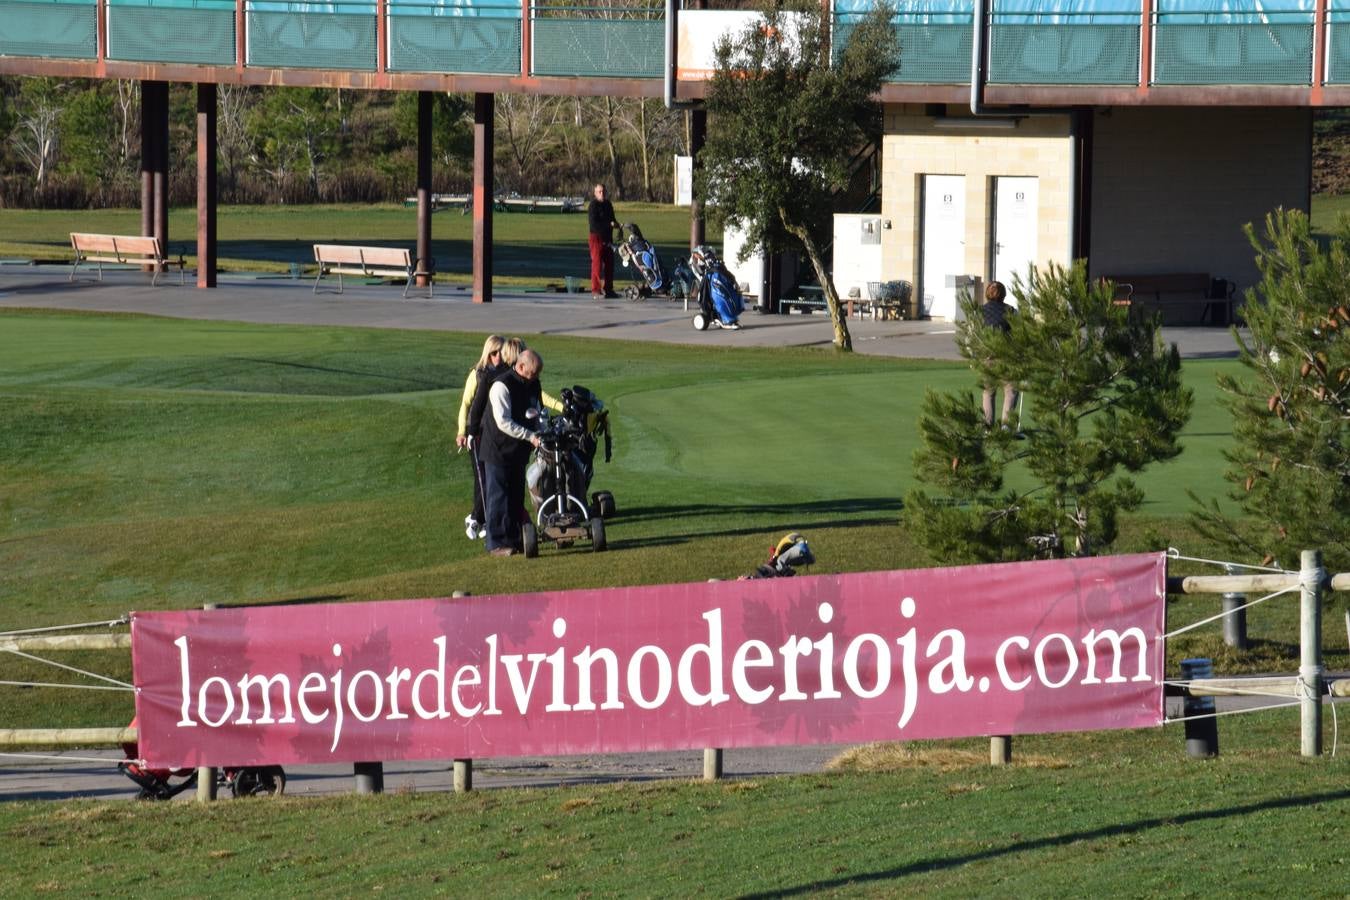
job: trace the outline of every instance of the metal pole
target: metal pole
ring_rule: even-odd
[[[216,767],[197,767],[196,800],[200,802],[209,802],[215,800],[217,796],[216,777]],[[218,604],[208,603],[203,606],[203,611],[217,610]]]
[[[1322,752],[1322,719],[1321,696],[1322,692],[1321,597],[1325,573],[1322,569],[1322,553],[1317,550],[1304,550],[1301,555],[1300,649],[1301,657],[1299,676],[1301,691],[1301,754],[1306,757],[1320,756]]]
[[[384,792],[382,762],[356,762],[354,766],[356,793],[361,794],[377,794]]]
[[[1009,765],[1012,760],[1012,735],[996,735],[990,737],[990,764],[994,766]]]
[[[689,151],[691,155],[691,179],[697,180],[697,176],[702,168],[700,157],[706,142],[707,128],[707,112],[702,109],[689,110]],[[706,241],[706,220],[704,208],[696,190],[691,186],[690,227],[690,251]]]
[[[204,82],[197,85],[197,288],[215,288],[217,283],[217,88],[215,83]]]
[[[1187,694],[1183,704],[1186,753],[1190,758],[1214,758],[1219,754],[1217,723],[1214,698],[1210,696],[1195,696]],[[1182,678],[1187,681],[1212,678],[1212,660],[1203,658],[1181,660]]]
[[[457,793],[472,791],[472,759],[454,759],[453,764],[453,790]]]
[[[476,93],[474,113],[474,153],[472,194],[473,212],[473,303],[489,303],[492,299],[494,170],[493,169],[495,96],[490,93]]]
[[[423,286],[430,284],[433,265],[431,249],[432,217],[431,195],[432,179],[433,107],[433,94],[428,91],[419,91],[417,97],[417,149],[416,162],[417,238],[416,285]]]
[[[716,781],[722,779],[723,769],[723,750],[719,748],[705,748],[703,763],[703,781]]]
[[[1248,649],[1246,610],[1241,608],[1247,603],[1246,594],[1239,592],[1224,592],[1222,596],[1223,626],[1222,630],[1224,642],[1227,646],[1242,650]],[[1240,572],[1236,565],[1225,565],[1226,574],[1236,575]]]

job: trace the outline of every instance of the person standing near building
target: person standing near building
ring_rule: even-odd
[[[540,437],[528,426],[530,409],[537,409],[538,379],[543,367],[542,360],[534,350],[522,351],[512,370],[493,382],[488,393],[487,409],[483,412],[481,436],[487,528],[486,547],[492,556],[510,556],[519,551],[524,511],[525,473],[531,451],[540,445]]]
[[[620,227],[616,219],[613,204],[607,199],[606,186],[598,182],[593,189],[593,197],[588,207],[589,239],[589,248],[591,263],[591,290],[593,299],[617,297],[613,286],[614,263],[613,241],[615,230]]]
[[[991,280],[986,287],[981,311],[983,323],[986,327],[1006,333],[1011,330],[1010,318],[1017,310],[1005,303],[1006,287],[1000,282]],[[984,425],[991,430],[994,426],[994,398],[999,384],[989,382],[981,385]],[[1002,383],[1003,401],[1001,423],[1003,428],[1008,428],[1011,413],[1017,402],[1018,393],[1014,384],[1010,382]]]

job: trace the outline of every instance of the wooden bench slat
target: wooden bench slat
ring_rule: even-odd
[[[411,251],[406,248],[370,247],[357,245],[315,244],[313,249],[318,271],[313,290],[315,294],[323,277],[328,274],[338,274],[338,294],[343,292],[342,275],[347,274],[369,277],[402,277],[406,279],[403,296],[406,297],[415,277],[421,273],[417,272]],[[432,296],[434,288],[434,275],[425,272],[428,276],[428,297]]]

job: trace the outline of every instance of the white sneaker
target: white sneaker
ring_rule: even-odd
[[[465,522],[465,532],[468,539],[473,540],[481,536],[480,532],[481,526],[471,515],[466,517]],[[481,533],[486,534],[485,529],[481,529]]]
[[[484,526],[478,530],[477,538],[481,540],[486,538],[488,532],[487,528]]]

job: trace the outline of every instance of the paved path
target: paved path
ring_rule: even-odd
[[[222,276],[218,288],[209,290],[177,285],[172,277],[153,289],[144,275],[128,271],[108,272],[101,283],[82,272],[74,283],[68,282],[66,267],[0,266],[0,306],[142,313],[189,319],[240,321],[253,323],[333,325],[511,334],[562,334],[600,338],[723,346],[830,347],[833,339],[831,324],[824,314],[780,316],[746,312],[742,330],[695,332],[682,302],[654,299],[640,302],[591,300],[588,294],[533,293],[497,291],[492,304],[474,304],[466,286],[438,286],[434,300],[416,296],[401,299],[401,288],[350,283],[341,295],[327,289],[313,294],[311,280]],[[875,321],[854,319],[849,324],[856,351],[868,355],[959,360],[950,322]],[[1227,328],[1164,328],[1164,339],[1177,343],[1183,355],[1190,358],[1235,356],[1236,348]]]
[[[152,314],[186,319],[522,334],[563,334],[600,338],[727,346],[830,347],[833,329],[824,315],[767,316],[747,312],[741,332],[692,330],[691,315],[678,301],[592,301],[589,296],[498,291],[492,304],[474,304],[466,287],[438,286],[435,299],[401,298],[401,288],[349,284],[344,294],[311,292],[312,282],[223,276],[214,291],[176,285],[173,278],[153,289],[139,272],[109,271],[101,284],[83,273],[70,284],[66,268],[0,266],[0,306]],[[701,776],[702,753],[686,752],[480,761],[475,771],[475,787],[573,784]],[[75,797],[132,797],[136,788],[116,770],[117,753],[81,751],[64,755],[105,761],[58,763],[0,757],[0,800]],[[850,320],[855,349],[862,354],[958,360],[951,323]],[[727,751],[723,771],[733,777],[818,771],[841,749],[835,745]],[[450,763],[390,763],[385,770],[385,789],[449,790],[453,783]],[[1190,358],[1235,356],[1235,347],[1229,331],[1219,328],[1165,328],[1164,337]],[[288,794],[325,794],[352,791],[352,769],[342,766],[306,766],[289,770]],[[1183,752],[1183,737],[1177,728],[1178,756]]]

